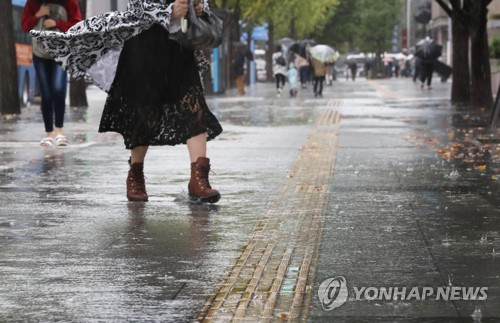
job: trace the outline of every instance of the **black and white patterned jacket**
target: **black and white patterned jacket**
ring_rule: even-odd
[[[147,29],[156,23],[171,32],[179,31],[180,27],[180,19],[172,19],[172,3],[166,4],[158,0],[130,0],[126,11],[114,11],[91,17],[76,24],[65,33],[50,31],[31,31],[30,34],[41,42],[43,46],[65,69],[74,78],[90,77],[95,84],[105,91],[109,90],[115,74],[119,56],[125,41]],[[195,51],[195,56],[200,75],[209,68],[209,63],[201,51]],[[204,13],[211,14],[206,0],[202,0]]]

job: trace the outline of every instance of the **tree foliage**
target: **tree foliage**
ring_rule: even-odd
[[[359,23],[357,26],[357,42],[360,50],[366,52],[374,52],[379,54],[389,50],[391,46],[390,42],[394,26],[399,24],[401,15],[403,2],[400,0],[359,0]]]
[[[317,0],[313,1],[293,0],[282,1],[270,0],[215,0],[214,2],[217,7],[229,10],[240,14],[241,21],[247,25],[255,26],[267,22],[272,22],[274,27],[274,36],[277,38],[286,37],[303,38],[318,30],[322,30],[328,20],[335,12],[340,0]]]
[[[324,30],[315,31],[311,38],[317,39],[318,43],[327,44],[332,46],[343,52],[355,51],[357,34],[360,22],[360,0],[349,0],[351,1],[342,0],[331,18],[326,21]]]
[[[381,53],[390,49],[391,44],[390,42],[394,26],[398,24],[401,16],[403,0],[342,0],[334,13],[325,24],[324,30],[315,33],[313,37],[320,42],[332,45],[338,49],[345,52],[363,51],[368,52],[376,52]]]

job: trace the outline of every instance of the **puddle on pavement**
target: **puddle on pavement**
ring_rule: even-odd
[[[224,102],[220,102],[212,104],[211,108],[221,123],[243,126],[250,126],[265,127],[310,124],[314,117],[314,110],[309,107],[304,106],[299,100],[293,104],[280,105],[268,104],[260,102],[256,103],[252,102],[239,103],[238,105],[231,105]]]

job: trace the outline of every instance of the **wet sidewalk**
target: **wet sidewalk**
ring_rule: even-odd
[[[322,321],[394,321],[425,318],[440,321],[482,315],[483,319],[500,317],[498,259],[495,249],[500,251],[498,136],[491,136],[478,126],[481,118],[467,111],[455,112],[448,104],[450,84],[435,84],[433,91],[422,91],[409,80],[360,81],[355,83],[339,81],[326,88],[322,99],[315,99],[310,91],[301,92],[298,99],[276,98],[272,84],[258,84],[247,97],[237,97],[231,91],[225,96],[209,98],[209,104],[226,131],[208,147],[214,173],[210,175],[212,184],[222,192],[222,200],[215,205],[194,205],[187,202],[188,156],[185,146],[152,148],[147,157],[145,172],[150,202],[130,204],[124,196],[128,154],[119,135],[96,133],[105,96],[98,89],[89,89],[90,108],[68,110],[67,134],[73,145],[67,149],[40,149],[42,122],[35,106],[26,109],[18,120],[3,120],[0,124],[0,320],[122,321],[265,320],[273,319]],[[426,287],[455,286],[488,287],[487,300],[356,300],[352,287]],[[321,281],[340,276],[346,278],[349,295],[344,304],[332,310],[323,309],[325,299],[317,297]]]

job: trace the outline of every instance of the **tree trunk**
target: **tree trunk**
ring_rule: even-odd
[[[0,11],[0,58],[0,114],[19,114],[21,113],[18,89],[18,78],[17,71],[16,56],[13,27],[12,3],[11,0],[0,0],[0,7],[2,8]]]
[[[245,60],[245,66],[246,72],[244,75],[244,83],[247,85],[251,84],[250,83],[250,76],[251,72],[250,65],[250,61],[247,57],[247,51],[250,52],[250,47],[252,39],[252,33],[253,27],[249,24],[246,29],[245,34],[246,32],[247,41],[247,45],[243,52],[246,59]]]
[[[88,103],[86,93],[86,83],[84,79],[75,79],[71,77],[70,80],[70,107],[88,107]],[[83,20],[86,16],[86,0],[78,0]]]
[[[290,21],[289,32],[289,37],[293,39],[297,39],[296,29],[295,22],[296,19],[295,14],[292,9]]]
[[[471,102],[474,107],[481,108],[491,108],[493,105],[493,96],[491,86],[491,73],[487,28],[487,5],[483,1],[473,0],[469,0],[471,5],[474,23],[471,32]]]
[[[452,71],[453,78],[451,100],[452,104],[468,104],[470,99],[470,82],[469,59],[469,33],[467,28],[459,22],[457,16],[453,14],[452,19],[453,54]]]
[[[275,50],[274,45],[274,25],[272,21],[268,21],[268,39],[266,53],[266,71],[267,81],[272,82],[274,77],[272,67],[273,67],[273,63],[272,56]]]

